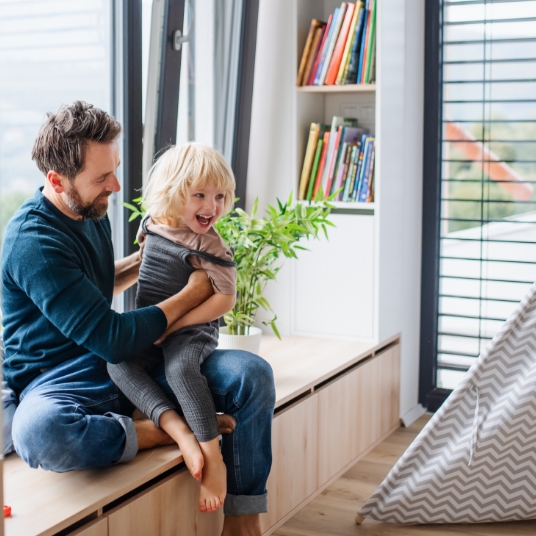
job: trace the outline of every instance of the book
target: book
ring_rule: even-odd
[[[367,35],[370,30],[370,0],[367,0],[365,20],[364,25],[365,23],[364,29],[362,34],[362,38],[359,62],[358,66],[357,83],[359,84],[363,83],[364,62],[365,62],[366,49]]]
[[[320,131],[320,123],[311,123],[307,145],[301,174],[298,192],[298,199],[303,200],[304,199],[307,186],[310,176],[312,168],[314,156]]]
[[[313,81],[311,85],[319,85],[320,76],[322,71],[324,61],[326,57],[328,48],[328,44],[330,40],[334,30],[335,22],[337,19],[340,8],[336,8],[335,11],[328,21],[328,27],[324,37],[323,41],[319,55],[316,65]]]
[[[334,147],[336,143],[338,144],[337,135],[339,126],[341,126],[345,124],[349,126],[354,126],[357,124],[357,120],[352,118],[346,118],[338,116],[334,116],[332,119],[329,142],[326,157],[326,161],[321,179],[321,187],[323,192],[326,193],[326,188],[329,174],[331,170],[332,164]]]
[[[343,142],[343,148],[341,154],[340,161],[335,180],[333,190],[334,192],[339,191],[335,200],[338,201],[342,200],[345,179],[347,174],[350,163],[350,157],[354,142]]]
[[[363,83],[370,83],[371,79],[371,74],[373,57],[375,46],[375,32],[376,10],[376,0],[371,0],[372,4],[370,19],[370,31],[367,38],[366,51],[366,62],[365,71],[363,79]]]
[[[311,199],[315,183],[322,151],[324,141],[323,138],[325,131],[321,131],[317,145],[310,178],[307,190],[306,199],[310,201]]]
[[[373,158],[372,161],[370,175],[369,193],[366,202],[369,203],[374,202],[374,172],[375,158]]]
[[[344,163],[344,169],[341,175],[340,183],[337,189],[340,189],[341,191],[337,197],[337,201],[343,200],[344,194],[346,187],[347,182],[349,183],[350,181],[348,177],[352,162],[351,158],[352,152],[356,146],[356,142],[351,142],[353,143],[348,144],[345,156]]]
[[[362,137],[360,150],[357,163],[356,175],[352,192],[351,197],[352,201],[356,201],[358,196],[361,178],[361,172],[363,160],[364,153],[367,137],[367,135],[363,135]]]
[[[356,152],[353,157],[352,168],[350,179],[350,184],[348,190],[348,195],[346,201],[351,201],[353,194],[356,180],[359,180],[357,175],[359,159],[361,151],[362,141],[363,140],[359,140],[356,146]]]
[[[353,84],[357,83],[357,76],[361,41],[362,43],[362,36],[366,12],[365,6],[364,2],[360,2],[360,7],[358,20],[350,54],[350,57],[347,75],[346,73],[345,83],[349,84]]]
[[[344,126],[341,135],[335,168],[332,175],[333,180],[332,182],[330,194],[334,193],[336,191],[341,187],[341,183],[336,180],[340,178],[339,173],[339,168],[342,164],[346,155],[345,152],[344,144],[356,144],[363,134],[368,133],[368,129],[351,126]]]
[[[312,196],[312,199],[315,199],[318,191],[319,191],[321,184],[321,180],[323,172],[325,165],[328,145],[329,143],[330,133],[328,130],[324,135],[322,151],[319,168],[317,174]]]
[[[369,183],[370,175],[371,171],[372,161],[374,157],[374,138],[369,138],[367,141],[367,145],[366,156],[364,159],[364,163],[363,168],[364,170],[362,183],[360,187],[360,191],[358,199],[359,202],[366,202],[369,192]]]
[[[340,186],[341,176],[343,172],[345,158],[348,145],[348,142],[344,141],[345,127],[342,127],[341,139],[337,156],[337,160],[335,168],[333,174],[333,178],[332,182],[330,195],[334,193],[338,190]],[[334,199],[337,200],[337,198]]]
[[[315,63],[322,40],[326,28],[326,24],[321,27],[316,29],[312,44],[311,53],[308,58],[302,82],[302,85],[310,85],[309,81],[311,76],[311,72]]]
[[[329,66],[326,75],[324,83],[327,85],[334,85],[336,81],[341,63],[353,18],[355,4],[351,3],[347,3],[347,7],[344,16],[340,31],[337,39],[335,45]]]
[[[350,58],[350,54],[355,33],[357,25],[361,3],[359,1],[355,6],[353,13],[351,24],[344,50],[336,81],[335,83],[339,85],[344,83],[345,78],[345,74],[347,71]]]
[[[361,142],[357,142],[352,148],[350,159],[350,164],[348,170],[347,176],[345,181],[342,199],[343,202],[349,202],[349,195],[353,182],[356,164],[356,154],[358,154],[360,143]]]
[[[334,16],[334,30],[328,43],[326,56],[324,61],[319,79],[318,85],[325,85],[325,80],[329,67],[337,40],[342,26],[347,8],[347,2],[342,2],[341,6],[338,13],[337,20]]]
[[[299,66],[298,74],[296,83],[297,87],[302,85],[306,67],[308,59],[311,54],[314,37],[317,30],[325,23],[317,19],[312,19],[311,25],[309,30]]]

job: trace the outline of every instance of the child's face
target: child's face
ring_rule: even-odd
[[[225,191],[207,183],[204,187],[189,190],[186,204],[183,211],[182,218],[183,222],[194,232],[200,234],[205,234],[214,224],[222,214],[224,209]]]

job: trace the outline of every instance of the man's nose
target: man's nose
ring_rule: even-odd
[[[120,191],[121,187],[118,179],[114,172],[113,174],[108,185],[108,190],[113,192],[117,192]]]

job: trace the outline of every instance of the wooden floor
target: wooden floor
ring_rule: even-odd
[[[377,488],[392,467],[431,417],[426,415],[408,428],[400,428],[285,524],[273,534],[279,536],[308,536],[327,535],[340,536],[355,535],[378,536],[450,536],[469,535],[473,536],[504,535],[512,536],[536,534],[536,521],[508,523],[498,523],[471,525],[433,525],[410,526],[386,524],[367,519],[361,526],[355,525],[353,520],[357,511]]]

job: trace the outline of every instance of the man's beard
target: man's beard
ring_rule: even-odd
[[[90,219],[94,221],[101,220],[106,215],[108,207],[108,203],[97,203],[97,198],[91,203],[85,205],[78,191],[71,181],[69,191],[65,191],[66,195],[66,202],[70,209],[85,220]]]

